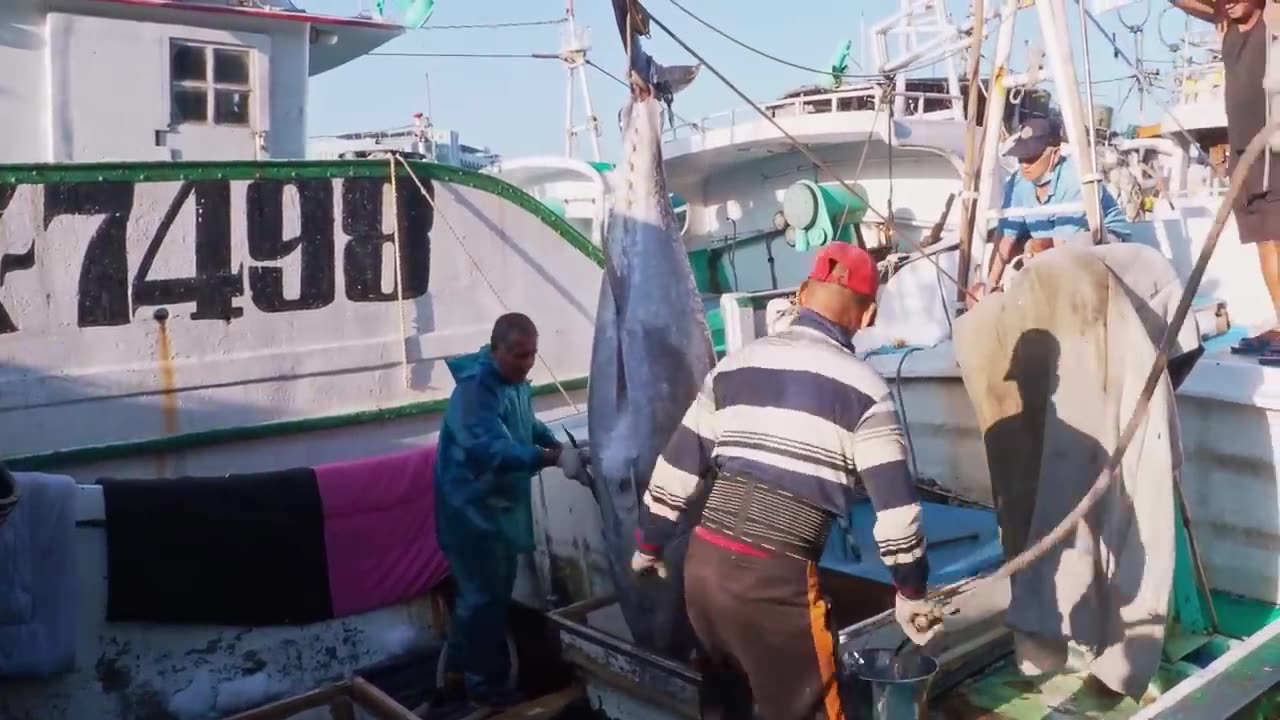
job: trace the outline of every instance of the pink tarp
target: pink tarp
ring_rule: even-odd
[[[355,461],[315,467],[324,516],[324,531],[334,616],[346,616],[396,604],[423,595],[449,575],[447,561],[437,542],[434,512],[434,470],[436,453],[433,447]]]

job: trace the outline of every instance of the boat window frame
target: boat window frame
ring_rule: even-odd
[[[254,104],[258,90],[256,86],[256,48],[248,45],[204,41],[173,37],[169,39],[168,56],[169,60],[168,73],[170,123],[172,127],[191,126],[248,129],[253,128]],[[215,54],[216,50],[231,51],[244,56],[246,67],[246,82],[240,83],[217,81],[215,77]],[[179,48],[198,48],[204,56],[204,80],[177,80],[175,76],[173,61]],[[244,122],[218,121],[216,100],[219,90],[240,92],[244,94]],[[179,89],[203,91],[205,101],[205,115],[203,120],[184,119],[180,116],[175,96]]]

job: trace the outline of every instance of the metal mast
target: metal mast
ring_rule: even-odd
[[[566,28],[563,34],[559,56],[567,65],[565,140],[565,156],[572,158],[576,155],[579,133],[586,131],[590,139],[593,158],[598,163],[601,159],[599,122],[594,112],[587,76],[587,53],[590,48],[588,29],[577,27],[574,9],[574,0],[566,0]],[[586,116],[584,124],[578,125],[575,121],[575,80],[579,85],[583,98]]]

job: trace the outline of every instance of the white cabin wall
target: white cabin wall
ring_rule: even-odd
[[[4,131],[0,133],[0,162],[40,162],[49,160],[49,142],[48,121],[49,105],[46,36],[42,3],[35,0],[4,0],[0,5],[0,113]]]
[[[53,101],[49,120],[51,136],[50,160],[54,162],[85,162],[107,160],[169,160],[169,149],[156,145],[156,131],[168,127],[168,74],[167,49],[169,38],[178,28],[158,24],[56,13],[47,14],[50,95]]]
[[[272,53],[270,73],[271,105],[270,114],[270,127],[266,139],[268,157],[276,159],[301,159],[306,157],[307,133],[306,112],[309,84],[310,28],[308,24],[294,22],[282,25],[271,33]]]
[[[0,10],[0,113],[5,119],[5,132],[0,140],[0,162],[85,162],[111,160],[214,160],[306,157],[306,106],[309,71],[310,27],[308,23],[76,0],[5,0]],[[262,72],[253,90],[259,97],[252,128],[199,133],[189,126],[170,128],[168,42],[176,38],[246,45],[260,50],[256,65]],[[255,129],[267,132],[260,151],[253,133]],[[166,138],[156,131],[177,130]],[[177,137],[187,131],[186,142]]]

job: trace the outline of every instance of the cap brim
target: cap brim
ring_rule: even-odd
[[[1018,140],[1006,151],[1005,155],[1011,157],[1021,160],[1033,160],[1042,155],[1050,144],[1043,138],[1027,138]]]

